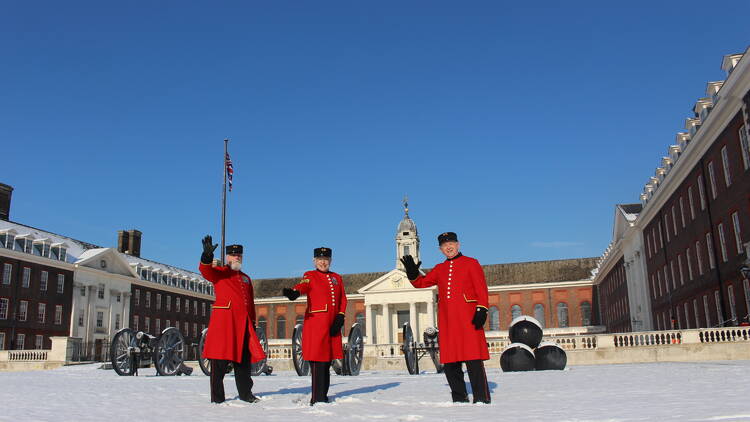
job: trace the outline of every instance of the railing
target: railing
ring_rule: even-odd
[[[736,327],[732,328],[708,329],[700,330],[699,337],[701,343],[714,343],[727,342],[746,341],[750,340],[750,327]]]
[[[8,361],[46,361],[49,350],[12,350],[8,352]]]
[[[682,344],[683,336],[680,331],[666,331],[662,332],[641,333],[621,334],[614,334],[614,347],[620,347],[654,346],[657,345],[673,345]]]

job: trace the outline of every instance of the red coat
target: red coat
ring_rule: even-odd
[[[343,359],[341,334],[330,337],[330,328],[337,314],[345,314],[347,301],[342,279],[339,274],[332,272],[325,273],[315,270],[304,273],[302,280],[293,288],[301,293],[307,295],[307,308],[304,319],[304,326],[302,340],[302,352],[304,360],[313,361],[328,362],[334,359]]]
[[[437,265],[425,276],[421,276],[411,282],[414,287],[422,289],[438,285],[438,319],[440,358],[441,363],[447,363],[472,360],[489,360],[489,353],[484,330],[475,328],[472,322],[477,307],[488,308],[488,291],[483,271],[478,261],[472,258],[461,255]]]
[[[255,320],[255,313],[253,289],[251,280],[247,275],[239,271],[232,270],[228,267],[215,267],[201,263],[199,269],[204,278],[214,284],[215,297],[203,351],[204,358],[227,360],[241,363],[243,342],[246,326],[249,333],[249,349],[252,363],[256,363],[266,357],[253,328]]]

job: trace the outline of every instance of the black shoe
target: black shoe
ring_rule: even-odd
[[[321,400],[317,401],[312,400],[311,399],[310,406],[312,406],[317,403],[329,403],[329,399],[327,397],[325,400]]]
[[[481,400],[475,399],[473,402],[474,404],[479,403],[488,404],[492,403],[488,400]]]
[[[250,395],[248,397],[244,398],[240,398],[240,400],[250,403],[256,403],[260,401],[260,399],[252,394],[251,392]]]
[[[452,398],[454,403],[468,403],[469,401],[468,395],[465,394],[463,395],[452,393]]]

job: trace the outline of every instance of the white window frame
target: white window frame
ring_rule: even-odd
[[[702,258],[701,255],[702,253],[701,242],[696,240],[695,245],[696,256],[699,273],[701,276],[704,274],[704,270]]]
[[[40,291],[47,291],[48,286],[48,282],[49,276],[48,271],[41,271],[40,278]]]
[[[139,323],[139,316],[137,315],[133,315],[133,330],[137,332],[138,331]]]
[[[140,306],[140,291],[139,289],[135,289],[135,291],[133,303],[134,306]]]
[[[180,313],[181,306],[181,302],[180,297],[175,297],[175,312]]]
[[[98,284],[97,293],[97,297],[100,299],[104,299],[105,297],[105,291],[106,287],[105,284],[101,283]]]
[[[97,311],[96,322],[96,328],[103,328],[104,326],[104,311]]]
[[[28,313],[28,308],[29,302],[25,300],[21,300],[19,303],[19,312],[18,321],[23,322],[27,321]]]
[[[155,323],[155,334],[158,336],[161,332],[161,320],[158,318],[156,318]]]
[[[38,317],[37,321],[43,325],[46,321],[46,303],[41,302],[38,304],[38,308],[37,317]]]
[[[11,277],[13,266],[9,263],[5,263],[3,267],[2,284],[5,285],[9,285],[11,281]]]
[[[79,309],[78,316],[78,325],[79,327],[83,327],[84,325],[85,313],[84,309]]]
[[[714,256],[714,250],[712,240],[712,234],[710,231],[706,233],[706,237],[707,249],[709,260],[709,266],[712,270],[713,269],[715,268],[716,264]]]
[[[6,335],[5,332],[0,332],[0,350],[6,350],[5,342],[6,338],[5,339]]]
[[[663,267],[664,278],[665,290],[668,293],[670,291],[668,274],[667,267],[666,263]]]
[[[670,235],[668,219],[668,212],[664,212],[664,228],[665,228],[664,232],[666,235],[666,241],[667,245],[669,243],[671,239]]]
[[[662,229],[662,226],[661,221],[658,221],[658,232],[659,244],[662,249],[664,247],[664,243],[663,238],[661,233]],[[654,238],[654,246],[656,246],[656,241]]]
[[[121,316],[120,314],[116,314],[115,317],[115,330],[119,330],[120,328],[121,320]]]
[[[691,185],[688,189],[688,199],[691,217],[691,221],[695,219],[695,211],[693,193],[693,188]]]
[[[723,313],[721,305],[721,299],[720,297],[721,293],[717,290],[714,291],[714,296],[716,308],[717,316],[718,320],[717,321],[717,325],[722,324],[724,321]]]
[[[701,210],[705,210],[706,205],[705,192],[703,184],[703,179],[702,175],[698,175],[698,187],[700,200]]]
[[[699,311],[699,309],[697,299],[693,299],[693,307],[695,319],[695,328],[700,328]]]
[[[663,296],[662,284],[660,275],[660,271],[657,270],[656,273],[656,279],[658,287],[658,291],[659,297]]]
[[[202,307],[202,316],[205,317],[206,315],[206,303],[204,302],[201,303]]]
[[[161,309],[161,299],[162,297],[160,293],[157,293],[156,296],[156,309],[159,310]]]
[[[678,267],[680,279],[680,285],[684,285],[684,275],[682,259],[682,255],[680,254],[678,254]]]
[[[690,254],[691,251],[689,247],[686,250],[686,261],[688,272],[688,280],[691,281],[693,280],[692,262]]]
[[[727,248],[726,244],[726,240],[723,223],[719,223],[717,229],[719,234],[720,246],[722,257],[723,262],[727,262],[728,260]]]
[[[151,302],[151,293],[150,291],[146,291],[145,296],[145,306],[146,308],[150,308]]]
[[[743,286],[744,294],[746,305],[746,309],[750,314],[750,281],[747,279],[743,279]]]
[[[723,168],[724,174],[724,178],[726,186],[727,187],[731,186],[732,181],[731,177],[730,166],[728,155],[727,147],[725,145],[721,150]]]
[[[740,145],[742,154],[744,169],[746,170],[750,168],[750,143],[748,140],[748,136],[745,125],[739,128],[739,133]]]
[[[681,314],[679,305],[677,305],[675,310],[677,322],[677,326],[676,329],[683,329],[681,318]]]
[[[729,285],[728,287],[727,285],[727,292],[730,308],[730,317],[733,321],[737,321],[737,316],[736,303],[734,295],[734,290],[733,285]]]
[[[672,285],[674,291],[677,288],[675,271],[674,268],[674,260],[671,260],[670,262],[670,266]]]
[[[708,301],[708,297],[707,295],[703,295],[703,300],[704,310],[706,321],[706,325],[708,329],[712,326],[711,322],[710,313],[710,309]]]
[[[684,200],[682,196],[680,196],[679,201],[679,205],[681,213],[681,218],[682,228],[684,229],[686,226],[685,214],[684,207]]]
[[[676,213],[676,209],[675,205],[672,205],[672,218],[674,234],[675,238],[676,238],[678,234],[677,223]]]
[[[646,232],[645,237],[645,241],[647,249],[647,258],[650,259],[652,254],[651,253],[651,247],[650,240],[648,232]]]
[[[166,311],[171,311],[171,296],[167,295],[166,296]]]
[[[738,212],[735,212],[731,214],[732,219],[737,251],[738,254],[742,254],[744,251],[741,233],[740,223],[739,219]]]
[[[712,195],[712,199],[716,199],[717,195],[717,190],[715,173],[713,163],[713,161],[712,161],[708,163],[709,179],[711,190]]]
[[[16,349],[19,350],[25,350],[25,334],[21,333],[17,333],[16,340]]]
[[[687,302],[684,302],[683,305],[685,316],[685,328],[687,329],[691,329],[690,324],[689,311],[689,307]]]
[[[147,333],[151,332],[150,331],[150,317],[146,316],[144,318],[144,331]]]
[[[30,286],[31,272],[31,268],[29,267],[23,267],[22,282],[21,287],[25,288],[29,288]]]
[[[57,292],[58,294],[62,294],[64,293],[65,281],[65,275],[63,274],[58,274],[57,277]]]
[[[199,301],[195,300],[193,302],[193,312],[194,316],[197,316],[198,314],[198,302]]]
[[[6,320],[8,319],[9,311],[9,307],[10,303],[8,298],[0,298],[0,310],[0,320]]]
[[[38,350],[42,350],[43,348],[43,335],[36,335],[35,338],[35,349]]]
[[[56,325],[60,325],[62,324],[62,320],[63,306],[61,305],[56,305],[55,308],[55,319],[54,324]]]

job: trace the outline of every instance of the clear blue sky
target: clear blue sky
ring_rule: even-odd
[[[200,238],[208,232],[219,238],[223,139],[228,136],[235,169],[235,186],[228,203],[228,242],[243,242],[251,277],[293,277],[311,266],[312,248],[324,245],[334,248],[333,270],[344,273],[388,270],[394,266],[394,238],[404,194],[409,194],[412,215],[420,230],[425,267],[439,261],[435,235],[446,230],[458,231],[465,252],[486,264],[600,255],[611,238],[614,204],[635,201],[708,81],[724,79],[720,66],[722,55],[744,51],[749,44],[749,2],[610,2],[468,2],[213,2],[52,2],[6,2],[0,15],[0,138],[2,145],[0,181],[15,186],[10,219],[105,246],[115,246],[117,229],[137,228],[144,232],[142,256],[194,270],[200,254]]]

